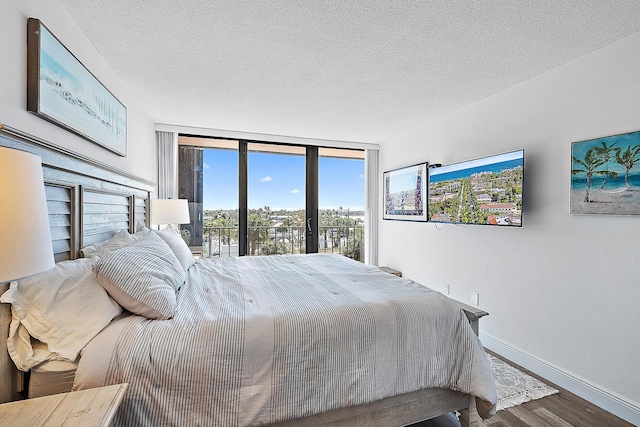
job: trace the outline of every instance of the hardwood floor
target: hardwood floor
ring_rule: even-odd
[[[569,392],[519,366],[507,361],[511,365],[559,390],[559,393],[500,411],[496,415],[482,422],[480,427],[633,427],[635,426]],[[453,414],[448,414],[425,422],[412,425],[411,427],[461,427]]]

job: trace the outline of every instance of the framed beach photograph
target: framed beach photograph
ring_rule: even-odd
[[[426,191],[428,180],[428,165],[427,162],[385,172],[383,174],[384,202],[383,219],[393,220],[428,221],[428,214],[426,200]]]
[[[581,141],[572,143],[571,153],[572,157],[571,172],[570,208],[572,214],[590,214],[635,215],[640,214],[640,131]]]
[[[40,117],[66,129],[121,156],[127,156],[127,110],[112,93],[107,90],[100,82],[46,27],[40,20],[30,17],[28,21],[27,52],[27,110]]]

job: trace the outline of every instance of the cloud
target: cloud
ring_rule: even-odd
[[[272,180],[273,179],[269,176],[266,176],[262,178],[259,180],[262,182],[268,182]]]
[[[301,192],[297,189],[294,189],[289,193],[293,194],[297,194]]]
[[[359,176],[357,177],[362,179],[366,176],[364,174],[360,174],[361,175],[357,175]]]
[[[205,162],[203,162],[203,168],[205,169],[209,169],[211,168],[209,164]]]

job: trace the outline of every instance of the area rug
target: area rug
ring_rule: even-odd
[[[533,400],[539,399],[559,392],[551,387],[497,358],[487,353],[488,359],[496,381],[498,399],[497,406],[497,411],[518,405]]]

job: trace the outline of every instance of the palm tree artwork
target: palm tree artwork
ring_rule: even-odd
[[[640,172],[636,171],[640,164],[640,131],[629,133],[573,143],[572,148],[572,182],[571,201],[572,213],[636,214],[640,214]],[[620,178],[624,175],[624,183]]]
[[[627,191],[631,190],[629,183],[629,172],[640,159],[640,145],[637,145],[632,148],[629,145],[623,153],[621,149],[616,149],[616,162],[621,165],[625,167],[625,184]]]
[[[617,144],[615,142],[609,145],[604,141],[600,141],[600,146],[593,147],[597,156],[603,160],[605,167],[605,171],[604,178],[599,190],[603,190],[606,184],[606,180],[609,175],[614,178],[617,176],[617,172],[609,172],[609,163],[613,154],[617,152],[616,148],[613,147]]]
[[[573,161],[582,167],[572,169],[572,174],[585,173],[587,185],[584,200],[584,202],[588,203],[590,202],[591,182],[593,175],[599,173],[598,168],[604,164],[602,158],[597,155],[595,148],[590,148],[586,153],[584,159],[582,160],[574,156]]]

